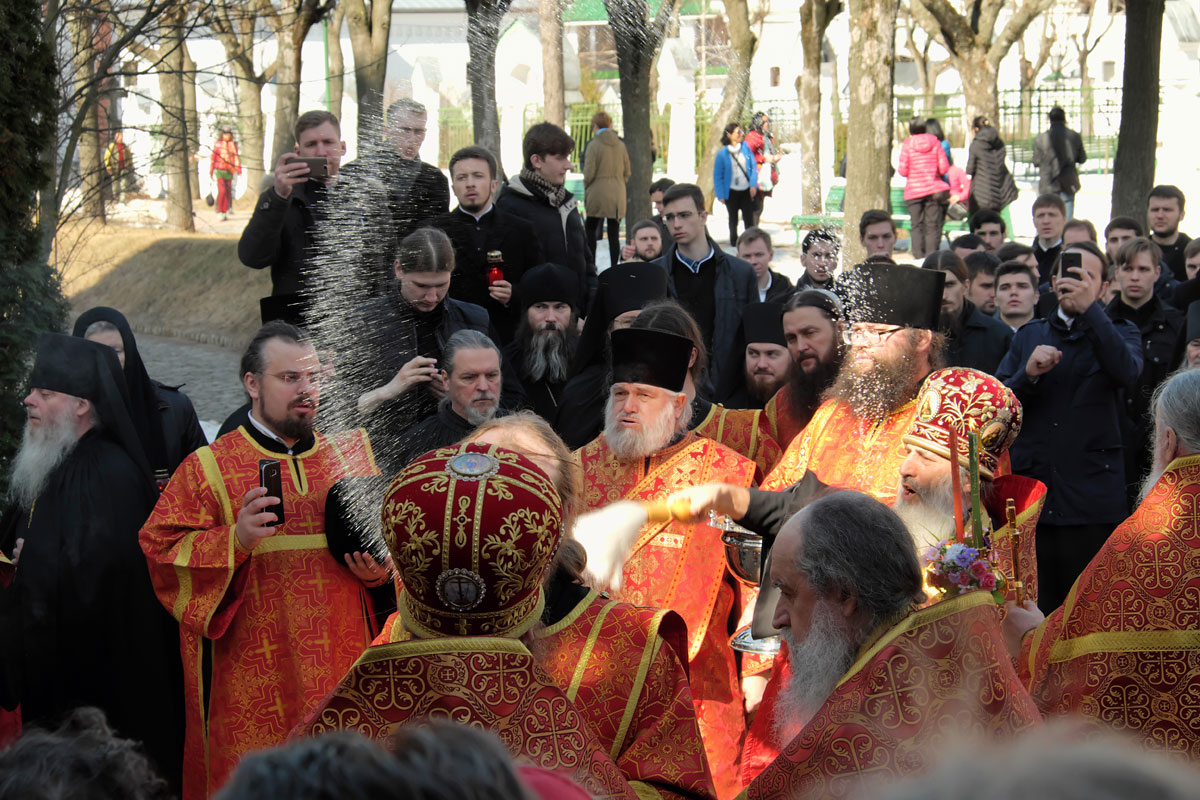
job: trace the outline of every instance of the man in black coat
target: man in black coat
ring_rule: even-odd
[[[310,111],[300,116],[295,125],[295,152],[284,153],[275,165],[273,186],[262,193],[238,243],[238,256],[243,264],[254,269],[271,269],[272,295],[303,306],[303,296],[311,290],[309,270],[315,228],[324,217],[324,206],[329,188],[337,180],[341,158],[346,152],[337,117],[328,111]],[[310,168],[298,158],[326,158],[328,177],[310,178]]]
[[[573,305],[579,298],[578,281],[574,272],[560,265],[544,264],[526,272],[519,287],[521,314],[515,338],[505,348],[506,359],[516,370],[531,410],[553,424],[557,416],[559,400],[566,385],[579,340],[576,311]]]
[[[757,279],[751,265],[742,259],[727,255],[707,234],[705,223],[707,216],[703,193],[697,185],[676,183],[664,195],[664,219],[670,227],[674,242],[657,262],[667,272],[669,292],[692,316],[700,327],[710,358],[709,376],[712,386],[698,388],[708,396],[713,396],[713,387],[721,386],[724,371],[739,368],[742,356],[737,351],[737,336],[743,307],[758,299]]]
[[[519,318],[519,301],[513,294],[525,271],[542,262],[539,240],[532,226],[525,220],[503,211],[491,201],[498,187],[496,159],[486,148],[473,145],[459,150],[450,158],[451,185],[459,206],[449,213],[426,220],[422,225],[441,229],[451,239],[455,253],[455,268],[452,273],[449,293],[452,298],[485,307],[503,342],[511,340]],[[494,266],[502,272],[498,280],[492,280],[490,273]],[[499,252],[499,263],[494,263],[490,255]]]
[[[348,402],[355,404],[359,418],[369,433],[382,470],[393,475],[404,465],[391,460],[408,430],[436,412],[437,404],[446,393],[437,366],[452,335],[461,330],[473,330],[497,340],[486,311],[479,306],[447,297],[454,255],[448,237],[435,229],[421,228],[400,243],[394,267],[395,280],[386,295],[373,299],[356,310],[346,327],[357,332],[351,348],[338,356],[338,380],[352,389]],[[524,403],[523,393],[513,371],[505,367],[502,394],[505,408],[521,408]]]
[[[77,337],[43,334],[29,381],[33,389],[24,401],[28,417],[21,449],[11,464],[9,502],[0,521],[0,707],[20,708],[26,727],[55,724],[64,714],[80,706],[98,706],[121,736],[138,741],[176,793],[180,788],[183,741],[183,692],[178,625],[157,601],[137,535],[158,498],[146,458],[128,413],[126,386],[113,348]]]
[[[573,269],[579,280],[581,296],[576,305],[586,311],[595,292],[596,274],[576,198],[564,187],[566,176],[572,165],[570,157],[575,144],[571,136],[555,125],[545,122],[532,126],[523,139],[524,165],[519,175],[511,177],[501,191],[496,203],[500,210],[529,222],[541,244],[543,260]]]
[[[1087,158],[1082,139],[1079,133],[1067,127],[1065,113],[1061,107],[1055,105],[1048,114],[1050,128],[1034,138],[1033,161],[1039,170],[1039,194],[1051,193],[1059,195],[1066,205],[1066,215],[1068,219],[1073,217],[1075,193],[1081,188],[1076,165],[1085,163]]]
[[[967,269],[961,259],[951,251],[939,250],[927,257],[923,265],[927,268],[938,269],[946,273],[940,312],[940,329],[947,337],[945,356],[947,366],[966,367],[993,374],[1009,349],[1014,334],[1009,326],[984,314],[967,298],[971,284]]]
[[[1122,436],[1123,393],[1135,390],[1142,366],[1142,347],[1137,327],[1123,320],[1111,321],[1098,301],[1112,276],[1104,253],[1090,241],[1070,244],[1063,254],[1080,254],[1081,266],[1052,273],[1059,306],[1049,319],[1035,319],[1025,324],[1016,334],[995,375],[1013,390],[1024,407],[1024,425],[1011,451],[1013,473],[1045,482],[1049,489],[1036,531],[1040,606],[1046,612],[1061,605],[1072,583],[1128,512]]]
[[[1116,253],[1115,276],[1120,292],[1106,307],[1106,312],[1112,320],[1125,320],[1138,328],[1141,338],[1143,365],[1136,387],[1125,395],[1126,415],[1123,420],[1126,473],[1131,507],[1136,506],[1141,480],[1151,465],[1150,440],[1153,430],[1153,420],[1149,417],[1151,395],[1168,376],[1180,359],[1184,317],[1180,311],[1164,303],[1155,293],[1155,285],[1161,273],[1161,250],[1149,239],[1138,237],[1123,244]]]

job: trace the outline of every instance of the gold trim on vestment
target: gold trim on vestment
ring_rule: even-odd
[[[590,588],[584,598],[563,618],[552,625],[543,627],[532,634],[533,638],[547,638],[560,632],[575,622],[590,606],[593,601],[601,595],[596,590]]]
[[[568,699],[574,702],[596,643],[599,639],[604,621],[613,607],[617,604],[617,600],[610,600],[599,612],[588,634],[571,680],[566,690]]]
[[[489,653],[525,655],[532,658],[530,651],[517,639],[477,636],[479,637],[444,637],[433,639],[418,639],[369,647],[359,658],[354,666],[360,666],[397,658],[446,654],[473,653]]]
[[[402,588],[398,595],[398,613],[401,624],[416,637],[423,639],[434,639],[454,635],[453,633],[433,630],[415,619],[408,606],[409,602],[447,623],[453,618],[459,618],[476,620],[491,619],[502,619],[513,609],[504,609],[486,612],[462,612],[452,614],[443,610],[434,608],[421,602],[407,590]],[[530,630],[540,619],[545,607],[545,598],[543,589],[539,586],[537,590],[536,601],[526,616],[509,630],[494,636],[518,638]]]
[[[258,554],[273,552],[311,550],[322,550],[328,547],[326,534],[276,534],[261,539],[252,552]]]
[[[631,780],[628,784],[640,800],[663,800],[662,794],[652,786],[641,781]]]
[[[277,459],[281,457],[294,458],[304,458],[312,455],[319,449],[321,442],[321,434],[314,431],[314,443],[310,448],[304,451],[295,453],[283,453],[269,450],[261,445],[246,429],[244,425],[238,428],[237,430],[253,448],[268,457]]]
[[[623,748],[623,744],[636,712],[637,703],[641,696],[643,687],[651,665],[661,648],[666,643],[657,635],[661,621],[669,611],[660,609],[653,617],[648,631],[649,635],[635,679],[610,753],[610,757],[615,761]]]
[[[1112,631],[1098,632],[1055,642],[1049,658],[1049,663],[1059,663],[1090,654],[1113,652],[1200,651],[1200,630],[1171,630],[1167,631]]]
[[[990,592],[977,590],[941,602],[909,614],[887,631],[857,657],[853,665],[837,684],[838,688],[856,675],[882,650],[902,635],[923,626],[939,621],[955,614],[981,606],[996,604]]]

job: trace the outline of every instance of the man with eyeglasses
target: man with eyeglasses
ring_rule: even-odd
[[[706,348],[710,354],[710,379],[713,387],[721,386],[724,371],[739,369],[742,355],[737,349],[737,335],[744,306],[759,299],[755,270],[748,262],[725,253],[708,234],[705,225],[707,217],[703,193],[697,185],[676,183],[664,193],[664,219],[675,241],[657,262],[667,273],[670,292],[693,317],[700,327]]]
[[[341,565],[329,553],[325,533],[325,500],[330,487],[342,477],[378,475],[368,438],[361,429],[324,436],[313,429],[321,392],[322,367],[308,335],[288,323],[273,321],[258,330],[241,359],[242,382],[252,401],[247,423],[188,456],[174,475],[138,536],[159,600],[178,620],[185,689],[184,798],[205,797],[218,790],[244,753],[281,744],[306,711],[326,696],[370,641],[368,586],[385,583],[388,571],[361,553],[348,554]],[[265,488],[271,470],[278,470],[280,497]]]

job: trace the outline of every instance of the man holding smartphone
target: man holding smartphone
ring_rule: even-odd
[[[1026,414],[1022,432],[1011,449],[1012,473],[1040,480],[1049,488],[1037,529],[1039,605],[1047,613],[1062,604],[1071,585],[1117,524],[1128,516],[1121,421],[1124,412],[1122,395],[1136,388],[1143,362],[1140,334],[1136,326],[1125,320],[1111,320],[1099,301],[1112,278],[1111,266],[1098,246],[1087,241],[1069,244],[1052,266],[1051,281],[1059,307],[1046,319],[1035,319],[1020,327],[996,374],[1019,398]]]
[[[306,271],[309,262],[313,229],[323,217],[323,206],[329,185],[337,179],[341,159],[346,151],[345,142],[341,140],[338,117],[327,111],[310,111],[300,116],[295,125],[295,149],[280,156],[275,165],[273,185],[262,193],[238,244],[239,260],[252,269],[271,269],[273,303],[264,303],[263,323],[279,317],[279,309],[296,308],[300,313],[288,315],[294,319],[303,317],[301,298],[309,288]]]
[[[303,714],[331,690],[374,635],[368,620],[372,607],[365,588],[387,582],[388,570],[360,552],[349,553],[341,563],[331,555],[325,533],[325,501],[330,488],[343,477],[379,475],[366,434],[360,430],[324,435],[314,430],[324,372],[311,343],[300,329],[278,320],[262,326],[242,356],[242,381],[252,404],[244,425],[189,455],[178,468],[138,536],[159,601],[177,619],[184,670],[185,737],[183,798],[201,798],[216,792],[243,754],[282,743]]]

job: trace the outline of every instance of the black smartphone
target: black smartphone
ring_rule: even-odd
[[[1069,251],[1061,254],[1060,269],[1060,277],[1071,273],[1070,277],[1078,278],[1082,278],[1082,253],[1078,251]]]
[[[281,465],[279,460],[273,459],[259,459],[260,486],[267,489],[267,495],[281,499],[278,504],[265,507],[263,511],[270,512],[276,515],[277,519],[273,522],[266,523],[267,526],[277,526],[283,524],[285,520],[282,497]]]
[[[289,160],[302,162],[309,167],[310,173],[306,178],[323,180],[328,177],[328,160],[324,157],[302,157],[296,156]]]

